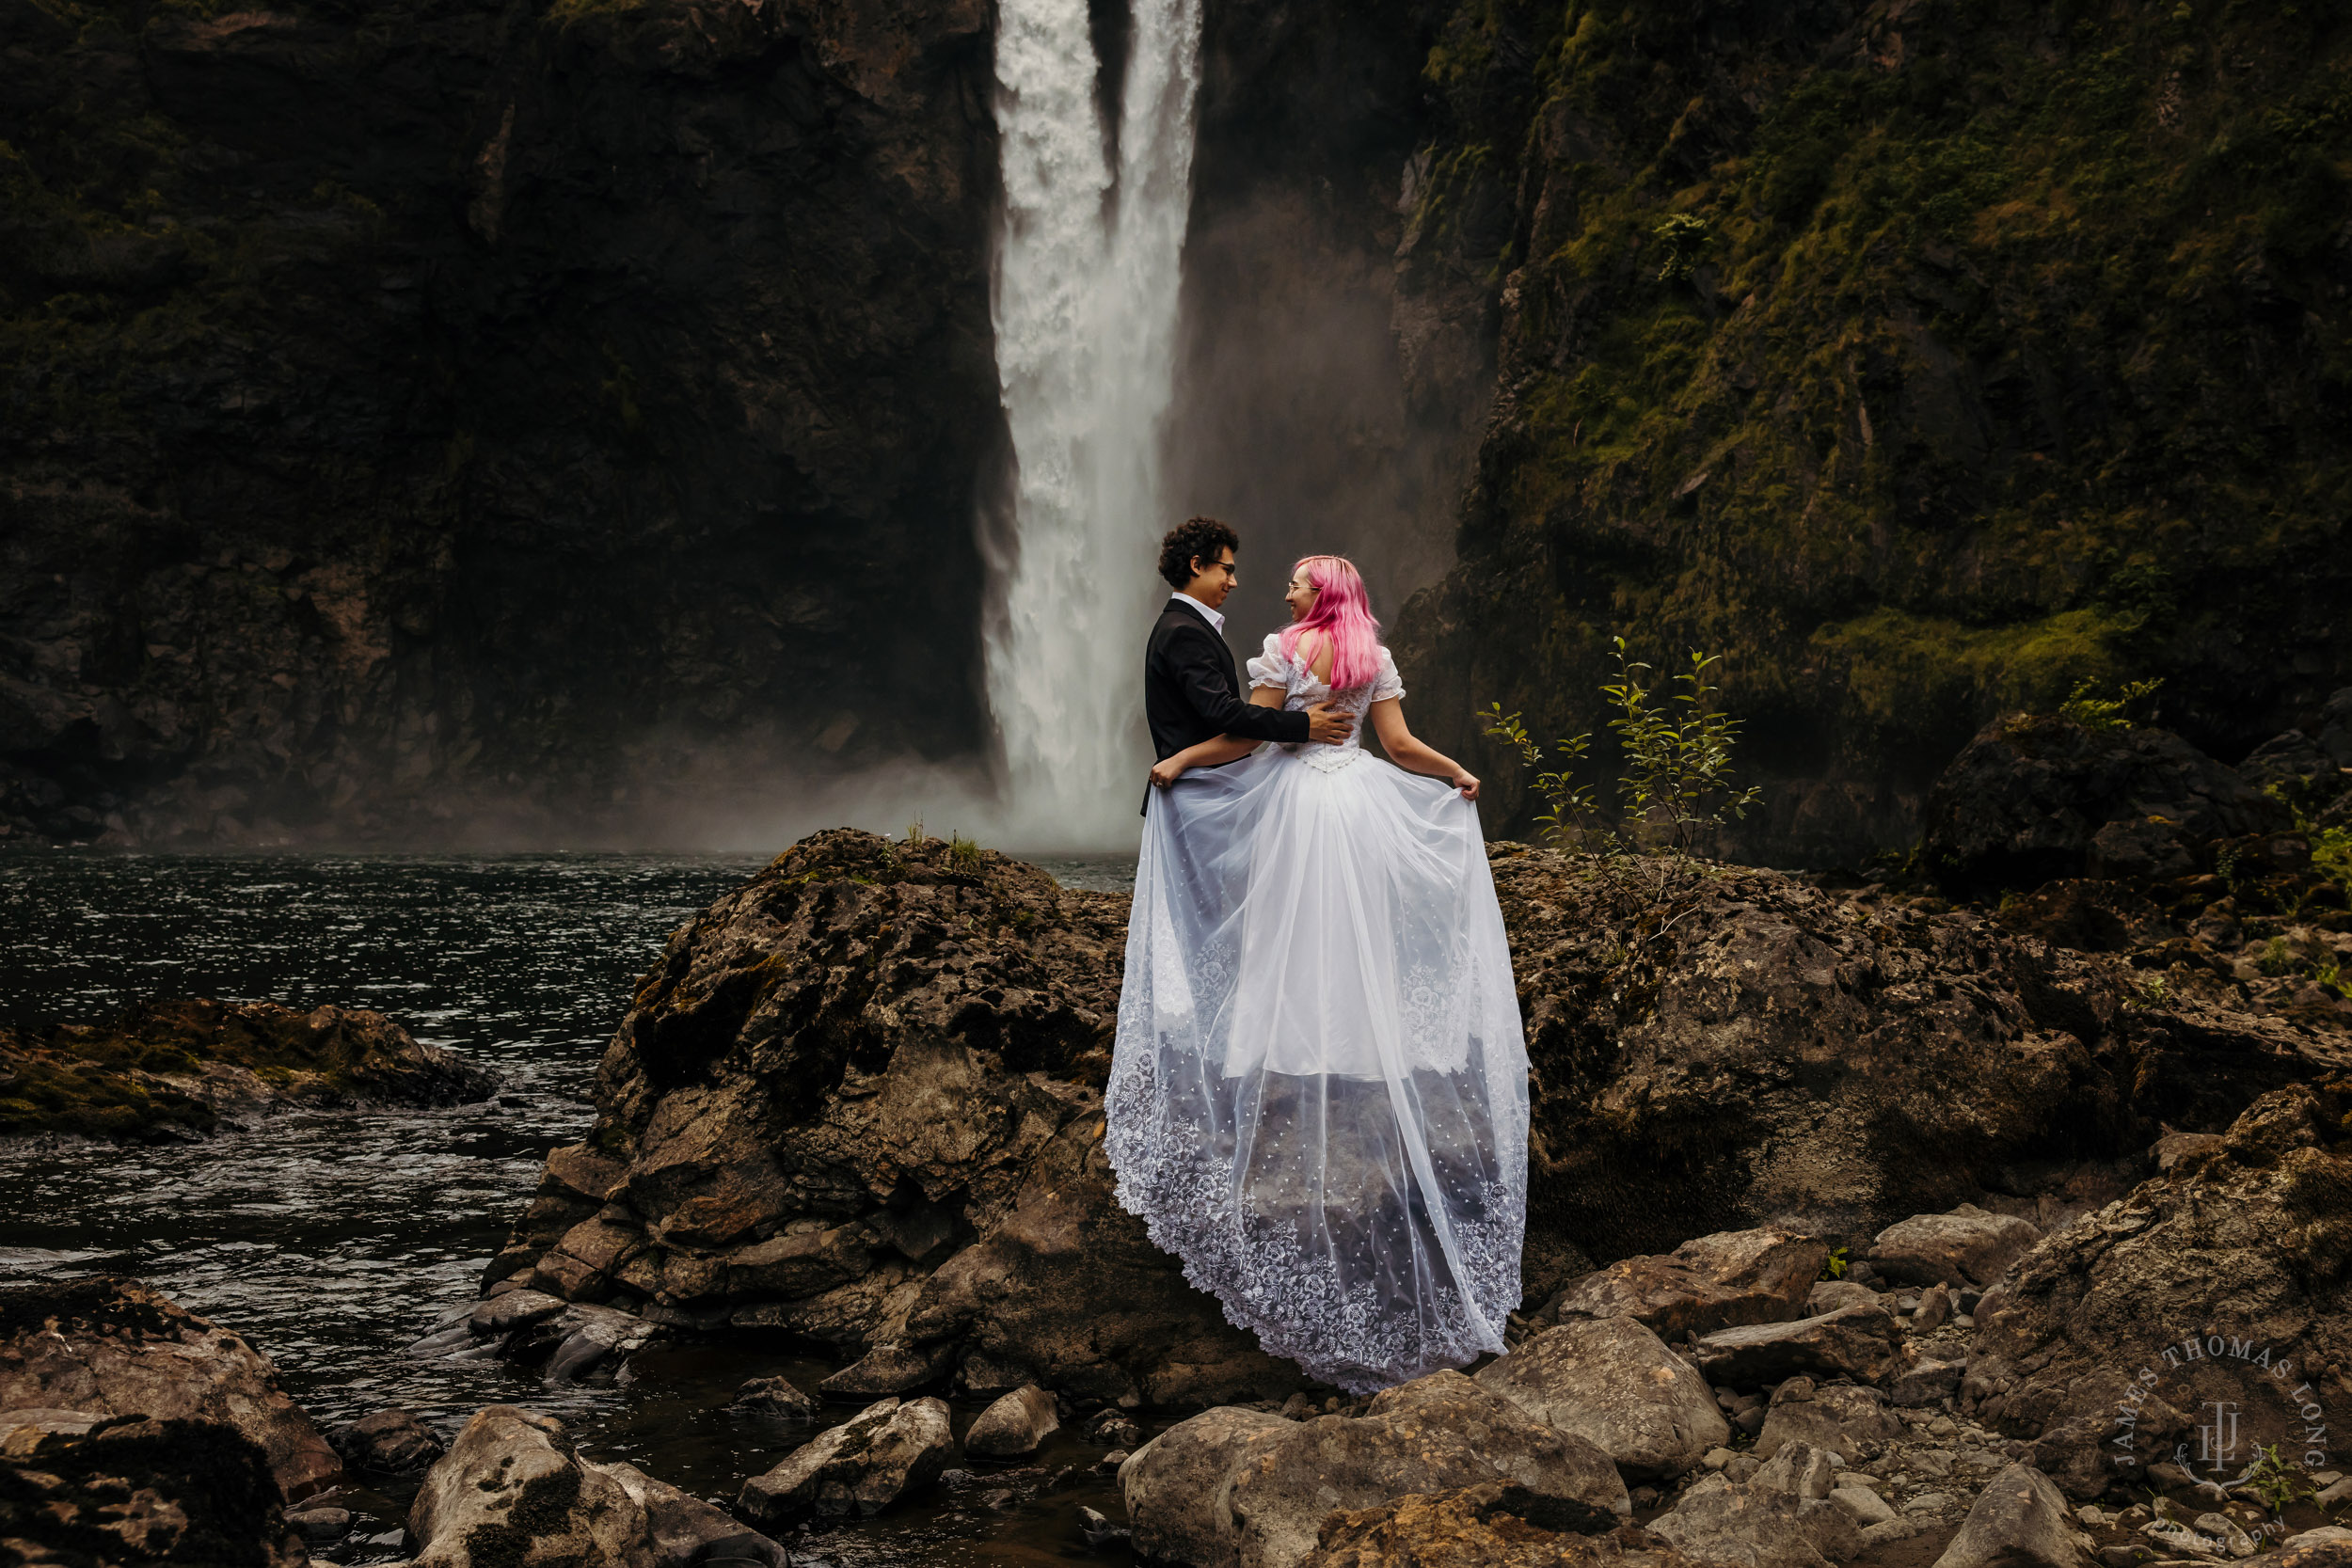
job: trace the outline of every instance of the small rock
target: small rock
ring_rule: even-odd
[[[1867,1286],[1850,1279],[1819,1281],[1811,1287],[1806,1305],[1806,1316],[1820,1316],[1850,1307],[1880,1305],[1878,1294]]]
[[[442,1442],[418,1417],[405,1410],[395,1408],[372,1413],[328,1433],[329,1444],[347,1464],[358,1469],[392,1474],[411,1473],[428,1468],[445,1451]]]
[[[562,1422],[520,1407],[494,1404],[475,1413],[425,1478],[408,1514],[408,1533],[419,1543],[418,1560],[435,1564],[473,1562],[472,1543],[484,1533],[505,1534],[511,1517],[527,1507],[533,1533],[527,1544],[536,1561],[578,1560],[643,1563],[649,1528],[643,1510],[620,1484],[597,1466],[584,1463],[562,1442]]]
[[[735,1409],[799,1419],[816,1418],[820,1408],[818,1402],[784,1376],[751,1378],[739,1386],[731,1405]]]
[[[1710,1472],[1723,1470],[1736,1456],[1734,1450],[1719,1446],[1708,1449],[1702,1459],[1701,1465]]]
[[[1940,1282],[1954,1287],[1988,1287],[1999,1278],[2013,1259],[2042,1239],[2042,1232],[2028,1221],[2013,1216],[1993,1214],[1967,1203],[1947,1213],[1915,1215],[1883,1230],[1874,1240],[1868,1259],[1878,1273],[1893,1279],[1924,1285]]]
[[[1953,1506],[1953,1499],[1948,1495],[1938,1492],[1930,1492],[1917,1495],[1904,1504],[1905,1512],[1914,1514],[1940,1514]]]
[[[1776,1391],[1753,1450],[1761,1458],[1771,1459],[1786,1443],[1800,1442],[1864,1460],[1878,1453],[1884,1442],[1900,1434],[1902,1422],[1888,1410],[1886,1397],[1875,1389],[1850,1386],[1814,1387],[1810,1379],[1789,1379]]]
[[[1799,1314],[1829,1252],[1826,1242],[1789,1231],[1760,1228],[1710,1234],[1684,1243],[1668,1255],[1629,1257],[1572,1282],[1545,1307],[1543,1316],[1552,1323],[1629,1316],[1665,1339],[1678,1341],[1689,1333],[1785,1320]]]
[[[1917,1305],[1911,1314],[1911,1329],[1915,1334],[1931,1333],[1952,1316],[1954,1301],[1952,1289],[1947,1284],[1937,1284],[1921,1293]]]
[[[346,1509],[335,1507],[292,1510],[284,1515],[286,1525],[299,1534],[307,1544],[314,1546],[328,1544],[341,1540],[350,1532],[353,1516]]]
[[[1106,1407],[1088,1419],[1080,1433],[1086,1441],[1131,1450],[1141,1442],[1142,1433],[1139,1425],[1123,1411],[1114,1407]]]
[[[1671,1510],[1651,1522],[1649,1529],[1699,1561],[1754,1564],[1754,1568],[1818,1568],[1823,1559],[1840,1563],[1862,1550],[1860,1528],[1842,1505],[1774,1483],[1792,1480],[1804,1489],[1820,1482],[1826,1494],[1826,1458],[1803,1445],[1793,1445],[1771,1465],[1759,1470],[1753,1481],[1743,1484],[1724,1474],[1709,1475],[1693,1483]]]
[[[1862,1528],[1861,1536],[1865,1548],[1871,1548],[1909,1539],[1925,1531],[1930,1527],[1917,1520],[1896,1517]]]
[[[2339,1480],[2319,1488],[2312,1500],[2323,1509],[2332,1509],[2347,1501],[2352,1501],[2352,1477]]]
[[[1830,1498],[1847,1511],[1859,1525],[1866,1527],[1884,1522],[1898,1517],[1892,1508],[1873,1490],[1862,1486],[1839,1485],[1831,1490]]]
[[[966,1433],[963,1446],[967,1453],[985,1457],[1007,1458],[1031,1453],[1060,1426],[1055,1397],[1032,1383],[997,1399],[976,1419]]]
[[[760,1524],[786,1523],[809,1514],[863,1517],[879,1513],[905,1496],[922,1490],[940,1475],[954,1447],[946,1402],[932,1397],[905,1403],[889,1397],[871,1405],[848,1421],[822,1433],[766,1473],[746,1481],[738,1503],[741,1512]]]
[[[1897,1376],[1889,1390],[1889,1402],[1898,1407],[1913,1408],[1936,1405],[1956,1392],[1965,1370],[1965,1361],[1925,1359],[1914,1363]]]
[[[1958,1431],[1957,1423],[1947,1416],[1938,1415],[1928,1422],[1925,1429],[1931,1435],[1938,1437],[1949,1437]]]
[[[1859,1382],[1877,1383],[1899,1366],[1895,1321],[1884,1309],[1874,1305],[1847,1307],[1818,1317],[1789,1323],[1728,1329],[1700,1338],[1692,1353],[1698,1368],[1711,1380],[1743,1386],[1775,1383],[1793,1375],[1850,1376]]]
[[[903,1347],[894,1344],[877,1345],[858,1361],[820,1382],[819,1390],[824,1394],[865,1398],[901,1394],[934,1384],[944,1378],[956,1359],[952,1342],[922,1347]]]
[[[1090,1507],[1081,1505],[1077,1510],[1080,1535],[1089,1549],[1098,1551],[1129,1541],[1131,1533],[1126,1528],[1113,1525],[1106,1516]]]

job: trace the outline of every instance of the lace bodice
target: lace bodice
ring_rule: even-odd
[[[1285,691],[1284,710],[1300,711],[1327,703],[1360,721],[1345,740],[1335,744],[1303,742],[1287,748],[1311,762],[1324,757],[1329,766],[1351,762],[1361,748],[1364,728],[1361,720],[1373,703],[1401,697],[1406,693],[1392,656],[1384,644],[1378,650],[1378,671],[1372,683],[1336,690],[1313,676],[1306,660],[1283,655],[1279,632],[1267,634],[1261,655],[1248,659],[1247,670],[1250,686]]]

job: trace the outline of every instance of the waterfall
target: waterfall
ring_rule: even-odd
[[[1002,0],[996,43],[997,117],[1007,214],[994,280],[994,324],[1000,386],[1018,467],[1012,540],[991,550],[992,590],[986,649],[989,697],[1003,742],[1008,778],[1007,830],[1030,847],[1097,847],[1131,843],[1149,757],[1140,712],[1140,652],[1149,619],[1167,592],[1153,574],[1157,539],[1175,521],[1160,496],[1159,429],[1170,398],[1181,255],[1189,203],[1200,0],[1134,0],[1114,179],[1094,99],[1097,70],[1085,0]]]

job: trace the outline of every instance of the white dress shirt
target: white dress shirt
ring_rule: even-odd
[[[1210,623],[1215,630],[1221,636],[1225,623],[1225,618],[1220,611],[1205,604],[1184,592],[1178,591],[1171,594],[1171,600],[1180,600],[1191,606],[1201,613]]]

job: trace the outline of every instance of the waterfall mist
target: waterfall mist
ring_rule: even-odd
[[[996,40],[997,113],[1006,214],[993,283],[999,379],[1016,468],[1009,527],[985,531],[993,582],[985,630],[988,694],[1003,749],[1005,796],[1000,829],[1009,839],[1038,847],[1096,847],[1133,842],[1135,804],[1149,758],[1136,687],[1136,645],[1161,590],[1152,576],[1154,545],[1177,515],[1161,495],[1161,428],[1170,397],[1183,247],[1189,205],[1200,13],[1199,0],[1133,0],[1112,167],[1097,100],[1097,59],[1085,0],[1005,0]]]

